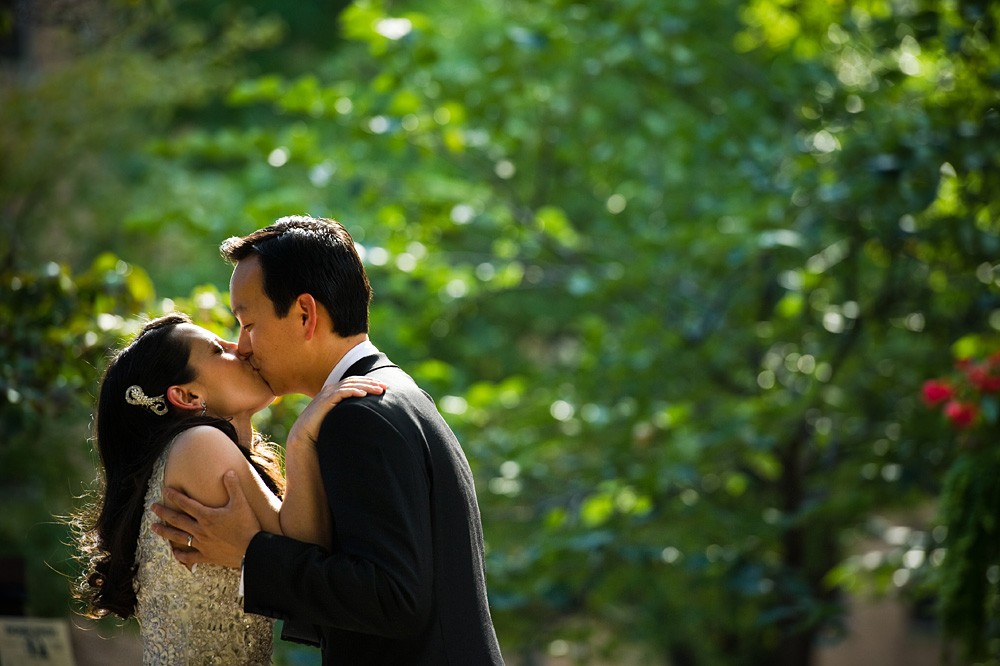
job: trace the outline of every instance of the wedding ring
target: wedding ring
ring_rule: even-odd
[[[193,538],[193,535],[188,535],[187,542],[188,549],[192,547]]]

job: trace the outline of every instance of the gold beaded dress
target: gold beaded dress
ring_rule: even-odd
[[[144,666],[189,666],[226,665],[255,666],[271,664],[273,620],[257,615],[245,614],[238,594],[240,571],[215,565],[199,564],[193,573],[174,558],[169,542],[153,533],[149,526],[158,519],[149,507],[161,501],[168,446],[155,464],[145,498],[145,510],[141,524],[136,555],[137,572],[134,581],[138,601],[136,614],[142,640]]]

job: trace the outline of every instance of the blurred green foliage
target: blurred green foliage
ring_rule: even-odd
[[[919,385],[951,364],[951,344],[964,335],[1000,330],[997,267],[1000,190],[1000,69],[995,2],[691,0],[398,2],[357,0],[321,29],[301,9],[191,1],[93,6],[89,32],[63,25],[63,50],[76,56],[17,64],[2,104],[0,195],[4,272],[4,488],[34,488],[9,495],[11,544],[35,562],[47,552],[26,542],[26,526],[68,503],[74,477],[87,478],[86,425],[102,349],[144,312],[201,307],[224,328],[227,269],[214,250],[221,239],[300,211],[342,219],[362,247],[374,287],[372,339],[429,389],[462,439],[480,485],[494,618],[505,654],[533,664],[546,653],[586,661],[640,654],[648,662],[699,664],[808,664],[819,640],[836,634],[847,594],[874,589],[934,599],[948,536],[923,524],[872,558],[856,552],[857,543],[893,511],[932,506],[956,453],[951,433],[919,403]],[[971,625],[970,659],[998,659],[995,600]],[[259,426],[280,441],[301,402],[290,398],[263,414]],[[58,594],[36,582],[31,608],[58,613]],[[39,471],[39,441],[60,446]],[[71,408],[52,413],[55,391]]]

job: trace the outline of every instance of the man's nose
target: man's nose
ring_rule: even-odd
[[[236,347],[237,354],[247,360],[251,356],[253,352],[249,337],[247,333],[241,329]]]

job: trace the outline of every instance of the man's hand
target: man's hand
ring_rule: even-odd
[[[160,504],[154,504],[151,509],[166,524],[154,523],[152,529],[158,535],[172,542],[174,555],[177,560],[188,566],[200,563],[212,563],[239,569],[250,541],[261,530],[260,523],[250,507],[236,473],[230,469],[222,478],[229,497],[227,504],[217,508],[205,506],[174,488],[164,488],[164,498],[173,502],[179,507],[180,512]]]

